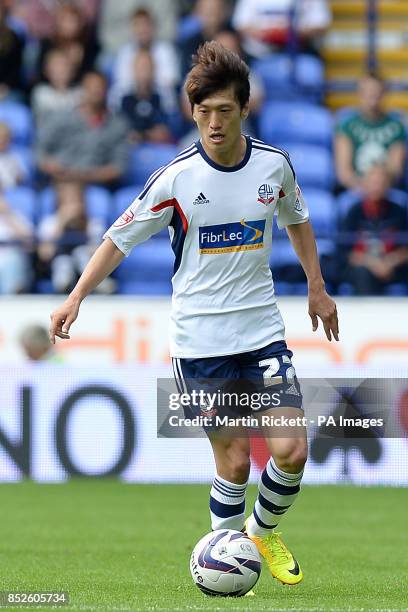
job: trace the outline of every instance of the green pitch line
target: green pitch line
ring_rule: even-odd
[[[69,591],[71,603],[65,610],[182,611],[205,612],[215,610],[221,611],[260,610],[327,612],[331,610],[408,610],[408,563],[407,488],[305,487],[297,502],[281,525],[285,541],[301,563],[305,574],[305,581],[297,587],[283,586],[270,578],[265,567],[255,589],[256,597],[249,599],[216,599],[205,597],[192,583],[189,571],[189,557],[194,544],[209,530],[208,507],[209,486],[180,485],[124,485],[116,482],[83,480],[61,485],[38,485],[30,483],[0,485],[0,590],[46,591],[51,589]],[[250,487],[247,509],[256,496],[256,487]]]

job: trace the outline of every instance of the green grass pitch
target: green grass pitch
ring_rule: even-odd
[[[408,610],[408,536],[407,489],[386,488],[322,487],[304,486],[296,504],[282,522],[284,540],[296,555],[304,571],[304,583],[294,587],[284,586],[270,578],[265,567],[255,589],[256,598],[208,598],[193,585],[189,571],[189,558],[193,546],[209,529],[208,506],[209,487],[196,485],[127,485],[112,481],[83,480],[60,485],[40,485],[32,483],[4,484],[0,486],[0,540],[1,590],[64,590],[70,593],[70,605],[61,610],[203,611],[267,611],[394,610]],[[247,510],[256,496],[256,486],[249,489]]]

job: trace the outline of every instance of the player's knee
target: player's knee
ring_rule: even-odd
[[[274,458],[276,465],[282,470],[289,473],[299,473],[304,467],[307,460],[308,452],[306,440],[288,440],[289,443],[278,452]]]
[[[250,471],[250,458],[248,454],[242,451],[231,448],[228,453],[228,460],[224,466],[225,471],[229,476],[224,476],[228,481],[240,484],[246,482],[248,479]]]

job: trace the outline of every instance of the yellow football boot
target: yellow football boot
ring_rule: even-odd
[[[247,534],[256,545],[260,553],[266,559],[271,575],[283,584],[294,585],[299,583],[303,578],[303,574],[298,563],[282,541],[278,532],[273,532],[263,537],[249,534],[246,529]]]

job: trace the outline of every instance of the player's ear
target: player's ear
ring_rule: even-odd
[[[243,107],[241,111],[241,116],[242,120],[246,120],[249,114],[249,102],[247,102]]]

